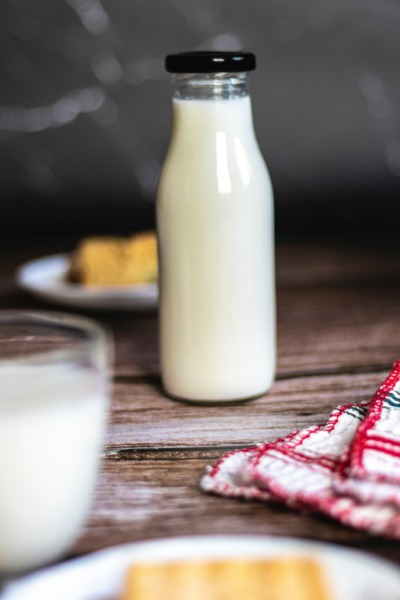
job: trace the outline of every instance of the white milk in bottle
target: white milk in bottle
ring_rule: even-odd
[[[269,175],[254,134],[251,106],[247,83],[247,72],[255,68],[254,54],[221,52],[199,53],[193,52],[167,56],[166,69],[174,74],[173,121],[171,142],[161,174],[157,194],[157,220],[160,260],[160,353],[163,385],[167,394],[180,399],[198,402],[222,402],[248,399],[264,394],[272,384],[275,371],[275,302],[273,212],[273,197]]]

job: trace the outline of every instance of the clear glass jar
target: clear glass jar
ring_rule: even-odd
[[[173,120],[171,140],[160,178],[157,195],[157,223],[160,259],[160,353],[162,378],[165,391],[173,397],[194,402],[227,402],[254,398],[266,392],[273,381],[275,370],[275,311],[273,197],[269,175],[254,133],[247,71],[255,67],[254,55],[242,53],[185,53],[167,57],[166,68],[173,73]]]

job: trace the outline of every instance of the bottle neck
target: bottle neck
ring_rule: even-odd
[[[245,97],[249,95],[248,84],[248,75],[245,71],[240,73],[222,73],[174,74],[172,78],[173,92],[173,98],[183,100],[231,100]]]

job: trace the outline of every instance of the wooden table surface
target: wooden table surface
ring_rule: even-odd
[[[363,549],[373,554],[389,558],[400,564],[400,542],[370,536],[343,526],[322,516],[300,514],[277,505],[229,499],[205,494],[199,488],[199,481],[206,468],[226,450],[274,439],[296,429],[323,422],[337,404],[370,399],[396,359],[400,357],[400,253],[394,240],[367,242],[339,239],[335,241],[279,243],[277,247],[278,367],[276,381],[268,394],[244,405],[196,406],[173,401],[163,394],[159,375],[156,313],[97,313],[91,315],[112,329],[115,338],[116,354],[114,391],[101,471],[93,505],[84,529],[71,554],[78,555],[121,543],[163,537],[199,534],[264,534],[321,540]],[[28,240],[2,240],[0,244],[0,308],[58,309],[42,303],[18,290],[14,282],[15,268],[26,260],[71,249],[74,242],[62,239]]]

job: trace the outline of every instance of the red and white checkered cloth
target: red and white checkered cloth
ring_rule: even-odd
[[[280,502],[290,507],[323,513],[347,525],[379,535],[400,539],[400,359],[394,365],[389,375],[379,388],[370,402],[340,406],[333,411],[325,425],[311,427],[302,431],[297,431],[273,442],[230,452],[221,457],[215,465],[201,480],[201,487],[205,491],[232,497]]]

